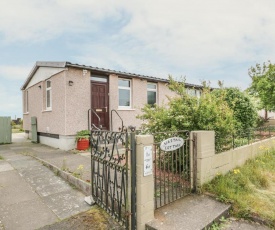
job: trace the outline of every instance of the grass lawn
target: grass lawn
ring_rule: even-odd
[[[246,218],[257,217],[266,220],[274,226],[275,226],[275,150],[264,149],[267,151],[264,154],[252,160],[248,160],[243,167],[237,168],[224,175],[218,175],[209,183],[203,186],[202,191],[214,194],[219,201],[232,203],[233,207],[232,215],[237,217]]]

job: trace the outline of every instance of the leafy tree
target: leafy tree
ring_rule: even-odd
[[[222,88],[218,89],[217,89],[213,91],[213,95],[214,94],[219,97],[222,94],[228,105],[233,111],[234,119],[236,120],[235,127],[236,131],[241,131],[246,130],[255,126],[257,122],[258,118],[258,116],[256,108],[248,95],[240,90],[241,89],[231,87],[231,88]]]
[[[16,124],[12,119],[11,124],[11,125],[13,128]]]
[[[142,110],[143,114],[137,117],[145,121],[146,121],[143,126],[146,131],[153,133],[167,131],[190,130],[214,130],[216,134],[220,138],[216,138],[216,144],[217,148],[227,143],[227,136],[233,134],[235,127],[235,121],[233,112],[228,105],[225,99],[225,93],[222,91],[219,97],[212,93],[209,88],[205,84],[200,99],[190,95],[186,91],[184,82],[178,82],[169,77],[170,82],[169,86],[170,90],[176,92],[178,96],[173,98],[168,98],[169,100],[168,106],[156,106],[153,108],[149,106],[145,106]]]
[[[256,64],[256,66],[249,69],[249,76],[251,77],[252,81],[251,85],[248,90],[249,92],[259,98],[260,102],[260,107],[261,109],[265,109],[266,113],[265,114],[265,119],[267,119],[267,111],[274,111],[275,109],[275,65],[269,61],[266,63],[264,62],[262,66],[260,64]]]

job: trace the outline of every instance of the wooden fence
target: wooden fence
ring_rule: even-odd
[[[0,144],[7,144],[12,142],[12,136],[11,121],[11,117],[0,117]]]

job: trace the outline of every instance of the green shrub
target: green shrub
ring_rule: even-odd
[[[138,118],[143,120],[144,122],[143,126],[144,132],[154,133],[159,132],[185,130],[214,130],[216,134],[219,138],[216,138],[216,146],[218,147],[226,144],[228,140],[227,136],[233,134],[236,123],[233,112],[228,105],[225,99],[225,93],[222,91],[219,97],[211,92],[210,88],[205,85],[202,90],[202,94],[200,98],[189,95],[186,91],[184,82],[176,82],[171,76],[170,79],[169,89],[177,93],[178,97],[169,98],[168,107],[167,105],[151,107],[152,106],[146,105],[142,110],[143,114],[138,116]]]
[[[214,90],[212,93],[218,97],[223,97],[226,101],[231,110],[232,108],[234,118],[236,122],[235,125],[235,130],[238,131],[246,130],[250,128],[255,127],[258,121],[258,117],[257,110],[253,103],[248,95],[241,91],[237,88],[231,88],[222,88]]]

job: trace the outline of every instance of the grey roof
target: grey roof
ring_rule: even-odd
[[[170,81],[167,79],[150,76],[131,73],[125,72],[107,69],[90,66],[82,65],[78,64],[74,64],[70,62],[47,62],[37,61],[35,65],[31,71],[27,79],[21,88],[23,91],[28,84],[39,67],[53,67],[60,68],[71,67],[85,69],[89,70],[92,72],[100,74],[115,74],[122,77],[138,78],[145,79],[150,81],[159,82],[164,82],[168,83]],[[185,83],[186,86],[192,88],[202,88],[202,86],[200,85]]]

